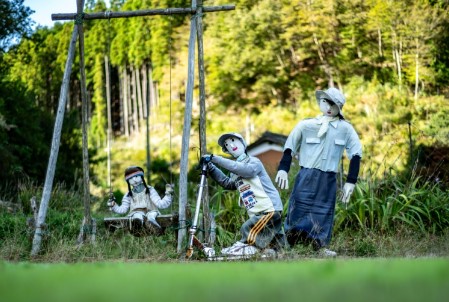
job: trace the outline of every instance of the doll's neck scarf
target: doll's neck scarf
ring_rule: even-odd
[[[321,126],[318,132],[317,137],[319,138],[323,136],[327,131],[329,127],[329,124],[330,122],[339,120],[338,114],[337,116],[333,117],[327,116],[323,116],[319,117],[319,119],[321,122]]]

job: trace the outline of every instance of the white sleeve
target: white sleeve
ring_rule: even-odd
[[[150,191],[150,198],[152,203],[158,208],[163,209],[167,208],[171,205],[172,199],[172,195],[168,194],[167,194],[161,199],[159,195],[156,190],[152,187],[149,187]]]
[[[131,199],[131,198],[129,195],[129,193],[126,193],[122,200],[122,202],[120,206],[119,207],[116,203],[111,209],[112,211],[118,214],[123,214],[127,213],[130,207]]]
[[[299,122],[291,132],[288,137],[286,142],[284,146],[284,151],[287,149],[291,149],[293,154],[298,154],[301,143],[302,133],[303,127],[303,123]]]
[[[354,128],[352,126],[350,132],[350,133],[348,141],[346,145],[346,153],[349,160],[351,160],[353,156],[358,155],[361,159],[362,157],[362,146],[359,138]]]

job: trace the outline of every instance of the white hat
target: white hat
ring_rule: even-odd
[[[318,89],[315,93],[316,98],[319,106],[319,104],[321,99],[326,99],[330,100],[336,104],[339,108],[339,114],[343,117],[342,109],[345,103],[345,98],[343,94],[337,88],[331,87],[324,91]]]
[[[218,138],[218,143],[222,148],[223,152],[228,153],[229,153],[226,148],[225,145],[226,138],[227,139],[231,137],[235,137],[241,140],[242,143],[246,151],[246,149],[247,145],[245,140],[241,134],[232,132],[230,133],[226,133],[220,136],[219,140]]]

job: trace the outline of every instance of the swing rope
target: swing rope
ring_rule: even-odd
[[[107,165],[108,175],[109,197],[113,196],[112,187],[111,164],[111,141],[112,127],[111,114],[112,108],[110,93],[110,71],[109,69],[110,65],[109,61],[110,49],[110,29],[111,25],[109,15],[110,17],[110,11],[104,14],[108,17],[107,46],[106,55],[105,70],[107,78],[106,80],[108,84],[107,91],[106,90],[107,98],[108,108],[107,116],[108,120],[107,131]]]
[[[169,168],[170,174],[170,182],[172,185],[173,181],[173,177],[172,166],[173,161],[172,156],[172,41],[171,37],[172,33],[172,17],[170,14],[169,21],[170,19],[169,26],[170,29],[169,34],[169,156],[170,164]]]
[[[172,17],[170,14],[169,19],[169,43],[168,47],[169,47],[168,51],[169,59],[169,166],[170,180],[170,184],[173,185],[173,173],[172,169],[173,164],[172,149],[172,37],[171,39],[172,33]],[[171,208],[171,213],[173,213],[173,205],[174,203],[172,199]]]
[[[169,56],[169,160],[170,184],[173,184],[173,173],[172,168],[173,164],[172,145],[172,63],[173,65],[172,56],[173,49],[172,46],[172,32],[173,28],[172,25],[173,19],[172,21],[173,16],[171,14],[169,17],[169,46],[168,44],[169,52],[168,50]],[[179,229],[184,228],[188,230],[193,223],[189,220],[179,220],[177,225],[176,224],[169,228],[174,231]],[[174,203],[172,200],[171,207],[171,213],[173,213],[173,207]],[[184,224],[183,228],[180,226]]]

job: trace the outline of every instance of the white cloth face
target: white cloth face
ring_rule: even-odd
[[[140,175],[136,175],[138,176],[135,176],[129,179],[129,184],[134,187],[138,186],[139,184],[143,183],[142,178]]]
[[[339,108],[338,105],[325,99],[321,99],[319,105],[320,103],[320,110],[323,114],[324,116],[333,117],[337,116],[339,112]]]
[[[241,140],[235,137],[231,137],[227,139],[226,139],[224,144],[229,153],[235,158],[237,158],[245,152],[245,148]]]
[[[138,193],[140,193],[145,190],[145,187],[142,181],[141,183],[140,183],[136,186],[133,187],[132,191]]]

